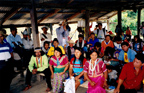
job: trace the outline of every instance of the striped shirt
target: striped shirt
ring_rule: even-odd
[[[11,58],[11,54],[9,54],[13,52],[13,50],[9,44],[10,43],[4,42],[6,43],[0,44],[0,61],[3,60],[7,60]]]

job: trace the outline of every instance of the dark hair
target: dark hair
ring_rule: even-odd
[[[102,26],[102,23],[99,23],[97,24]]]
[[[95,49],[96,46],[101,48],[101,43],[100,42],[96,42],[94,46]]]
[[[144,62],[144,57],[143,59],[144,55],[144,54],[140,53],[138,53],[135,55],[135,59],[136,58],[142,62],[143,64]]]
[[[107,46],[109,47],[106,47],[104,54],[106,56],[108,56],[110,54],[112,58],[115,51],[115,49],[111,47]]]
[[[110,37],[110,35],[106,35],[105,34],[105,38],[108,36]]]
[[[98,27],[98,25],[95,26]]]
[[[45,41],[43,45],[44,47],[47,43],[49,46],[50,42],[49,41]]]
[[[82,48],[78,47],[75,47],[75,50],[79,50],[81,53],[79,60],[80,60],[80,65],[82,68],[84,64],[83,63],[84,57],[82,53]],[[76,56],[74,56],[74,60],[73,64],[75,64],[76,60]]]
[[[40,51],[41,55],[42,56],[46,54],[42,51]],[[35,52],[34,51],[33,54],[35,58],[36,56]]]
[[[10,29],[10,31],[14,31],[13,30],[17,31],[16,27],[15,26],[11,26]]]
[[[54,41],[58,42],[59,43],[58,39],[56,38],[55,37],[52,43],[54,43]]]
[[[96,52],[98,57],[98,52],[94,49],[92,49],[92,51],[91,49],[89,53],[90,55],[94,52]]]
[[[85,37],[81,34],[79,34],[78,37],[80,37],[84,38]]]
[[[95,35],[95,33],[91,32],[90,36],[91,35]]]
[[[118,36],[116,37],[116,41],[122,41],[122,38]]]
[[[110,70],[113,70],[115,68],[111,65],[107,65],[106,68]]]
[[[128,46],[130,45],[126,42],[124,42],[120,45],[123,46],[124,45]]]
[[[55,48],[54,52],[55,50],[61,53],[60,55],[62,58],[62,54],[63,55],[61,50],[59,47]]]

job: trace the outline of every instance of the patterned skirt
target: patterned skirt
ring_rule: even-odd
[[[63,86],[64,88],[63,84],[64,80],[68,77],[68,73],[67,72],[65,73],[64,74],[60,76],[59,73],[54,73],[54,76],[52,84],[53,89],[52,90],[53,93],[61,93],[59,92],[63,91]]]

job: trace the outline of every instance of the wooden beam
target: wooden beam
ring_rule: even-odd
[[[55,12],[53,13],[51,13],[45,16],[38,21],[38,24],[47,18],[53,16],[54,15],[62,9],[55,9]]]
[[[108,17],[108,19],[118,14],[118,12],[117,12],[112,15]]]
[[[104,16],[109,13],[111,12],[106,12],[108,13],[105,13],[95,19],[98,19]]]
[[[82,12],[78,12],[66,19],[67,21],[72,19],[84,12],[85,10],[80,11]]]
[[[31,0],[32,3],[30,12],[31,20],[32,32],[33,38],[34,48],[39,47],[40,47],[39,35],[37,21],[37,17],[36,12],[35,1],[33,0]]]
[[[85,40],[88,40],[89,32],[89,22],[90,16],[89,12],[91,11],[87,10],[86,9],[85,16],[86,14],[85,19]]]
[[[22,8],[12,8],[11,10],[7,12],[0,22],[0,26],[1,25],[7,20],[10,18],[20,10]]]
[[[93,13],[92,15],[89,16],[92,17],[96,16],[96,15],[100,12],[95,12],[97,13]]]

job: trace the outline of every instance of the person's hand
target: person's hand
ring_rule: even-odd
[[[44,41],[46,39],[42,38],[41,41]]]
[[[55,74],[51,74],[51,79],[53,79],[54,75]]]
[[[79,80],[79,76],[76,76],[75,79],[77,82]]]
[[[64,47],[65,49],[67,45],[65,43]]]
[[[119,93],[120,92],[119,88],[116,88],[114,91],[114,93]]]
[[[63,27],[65,31],[67,30],[65,24]]]
[[[106,81],[105,80],[103,87],[107,89],[108,87],[108,85]]]
[[[60,76],[64,74],[64,72],[62,72],[58,74],[60,75]]]
[[[13,42],[11,42],[15,45],[17,43]]]
[[[95,82],[91,81],[90,82],[91,86],[93,87],[95,84]]]
[[[38,69],[33,69],[32,72],[32,74],[36,74],[37,70]]]

